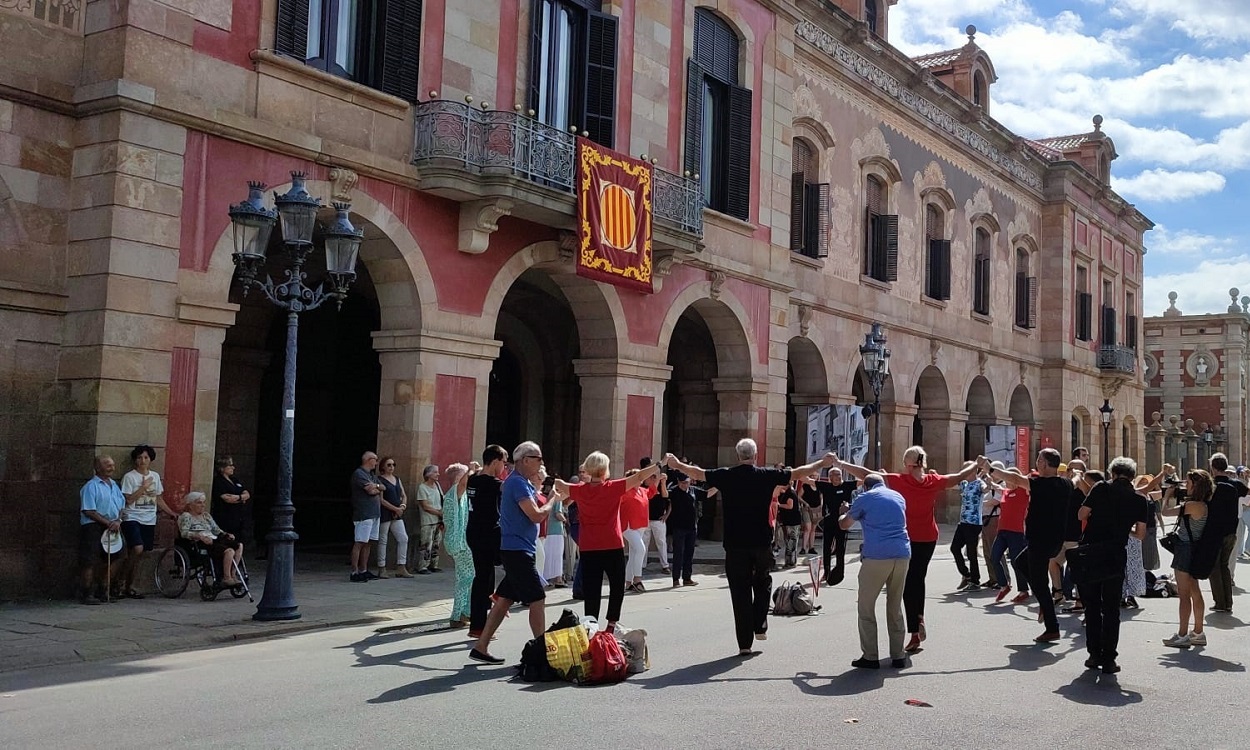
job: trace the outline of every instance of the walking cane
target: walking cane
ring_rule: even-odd
[[[111,560],[112,554],[111,549],[106,547],[106,571],[105,594],[105,600],[107,604],[111,599]],[[110,546],[111,548],[111,532],[106,532],[110,537]]]

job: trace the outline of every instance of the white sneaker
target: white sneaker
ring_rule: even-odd
[[[1189,635],[1188,645],[1193,646],[1207,646],[1207,638],[1204,631],[1203,633],[1193,633]]]
[[[1166,646],[1178,648],[1188,648],[1191,644],[1191,636],[1187,634],[1177,634],[1161,642]],[[1204,638],[1204,644],[1205,642],[1205,635]]]

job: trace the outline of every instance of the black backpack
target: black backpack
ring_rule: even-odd
[[[547,654],[545,638],[540,637],[532,639],[526,643],[522,650],[520,662],[516,665],[519,679],[525,682],[540,682],[559,681],[563,678],[550,665],[547,659]],[[547,633],[579,625],[579,619],[573,611],[566,608],[559,619],[548,628]]]

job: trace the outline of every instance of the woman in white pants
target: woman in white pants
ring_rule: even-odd
[[[648,529],[649,519],[649,501],[657,492],[657,484],[667,497],[666,476],[661,475],[649,477],[639,486],[625,492],[622,497],[620,514],[623,531],[622,535],[628,550],[628,556],[626,568],[627,591],[639,593],[645,592],[642,579],[642,573],[645,566],[647,546],[644,533]],[[638,472],[631,470],[626,477]]]
[[[406,568],[409,540],[403,517],[407,507],[407,498],[401,481],[395,474],[396,463],[392,457],[385,457],[380,466],[380,477],[383,488],[381,499],[381,521],[376,547],[376,555],[379,579],[390,578],[387,568],[387,549],[390,535],[396,539],[397,558],[394,573],[395,577],[406,578],[414,577]]]
[[[550,496],[554,505],[553,509],[547,521],[547,535],[545,539],[545,564],[541,574],[553,587],[562,588],[567,586],[563,579],[563,574],[565,562],[565,523],[567,518],[564,512],[563,501],[557,490],[553,489]]]

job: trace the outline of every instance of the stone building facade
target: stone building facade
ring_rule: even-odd
[[[871,397],[856,348],[874,320],[884,325],[893,355],[884,393],[881,442],[887,466],[919,439],[943,471],[982,449],[987,425],[1029,426],[1034,445],[1097,447],[1097,408],[1107,398],[1117,414],[1110,452],[1141,450],[1142,390],[1136,346],[1146,219],[1108,186],[1115,145],[1100,130],[1038,142],[1020,138],[990,118],[994,69],[970,30],[966,47],[912,61],[888,44],[889,0],[497,0],[467,4],[433,0],[309,4],[306,0],[51,0],[0,5],[0,236],[0,497],[10,528],[0,541],[0,591],[25,596],[70,577],[78,488],[99,451],[123,459],[135,443],[152,443],[171,498],[210,482],[214,455],[230,454],[264,506],[274,487],[283,356],[281,315],[234,284],[229,208],[255,179],[285,193],[293,170],[307,173],[313,194],[352,205],[352,221],[365,232],[356,282],[341,311],[321,308],[301,322],[295,488],[298,529],[306,542],[343,540],[347,477],[365,448],[394,456],[411,484],[423,464],[472,459],[487,441],[539,440],[554,471],[567,474],[591,448],[625,463],[668,449],[705,464],[729,462],[736,438],[755,436],[767,461],[797,461],[796,416],[812,405],[863,403]],[[646,296],[575,276],[568,237],[574,227],[570,129],[656,165],[655,292]]]
[[[1184,315],[1177,307],[1177,293],[1169,293],[1169,307],[1161,314],[1144,320],[1144,375],[1146,383],[1143,415],[1146,419],[1147,467],[1154,472],[1167,460],[1182,469],[1203,468],[1212,452],[1224,452],[1234,464],[1244,464],[1248,458],[1247,374],[1250,370],[1250,297],[1239,297],[1239,289],[1230,289],[1230,303],[1225,313]]]

